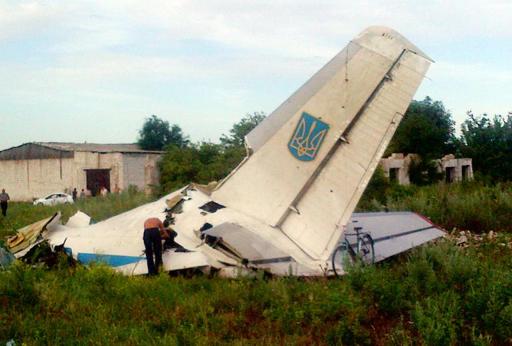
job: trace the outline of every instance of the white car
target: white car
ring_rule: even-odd
[[[33,204],[36,205],[41,205],[50,206],[59,204],[63,204],[74,203],[72,196],[68,194],[64,193],[53,193],[44,197],[34,200]]]

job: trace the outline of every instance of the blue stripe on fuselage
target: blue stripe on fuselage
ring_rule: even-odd
[[[110,266],[115,267],[122,266],[128,264],[135,263],[141,260],[145,259],[145,257],[135,256],[111,255],[105,254],[83,253],[78,253],[77,260],[83,264],[88,264],[92,262],[102,262]]]

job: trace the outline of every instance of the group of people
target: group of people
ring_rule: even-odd
[[[78,192],[76,188],[73,188],[72,192],[71,193],[73,200],[74,201],[75,201],[79,198],[82,199],[86,197],[91,196],[91,194],[90,190],[86,190],[82,188],[80,194],[78,194]],[[68,190],[66,188],[65,190],[66,194]]]
[[[92,196],[92,194],[91,190],[82,188],[80,194],[78,194],[77,188],[73,188],[72,192],[71,194],[74,201],[75,201],[79,198],[81,199]],[[107,188],[103,186],[97,189],[97,195],[105,197],[109,192]],[[120,192],[120,188],[119,190],[116,184],[116,190]]]

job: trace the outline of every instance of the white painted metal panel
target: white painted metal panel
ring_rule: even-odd
[[[281,229],[304,250],[314,258],[327,259],[333,251],[343,227],[347,223],[369,180],[410,102],[428,67],[428,63],[424,58],[409,52],[402,56],[401,61],[391,72],[391,79],[383,85],[347,137],[349,143],[341,145],[296,206],[298,213],[290,213],[282,225]],[[416,65],[416,69],[409,68]]]
[[[314,75],[298,90],[293,94],[273,112],[257,127],[247,135],[246,142],[249,148],[254,152],[266,143],[277,131],[281,127],[295,114],[299,111],[310,98],[317,93],[328,80],[339,70],[343,68],[347,61],[351,60],[354,54],[358,52],[362,46],[370,50],[379,52],[389,59],[393,59],[405,48],[422,56],[429,60],[431,60],[427,55],[394,30],[385,27],[373,26],[365,30],[349,44],[320,70]]]
[[[272,137],[233,174],[222,185],[212,196],[215,201],[257,218],[270,225],[277,225],[294,199],[298,195],[345,129],[363,106],[392,65],[393,61],[376,52],[364,48],[358,50],[349,61],[333,74],[332,78],[293,115]],[[314,161],[299,162],[289,151],[287,146],[304,111],[330,125],[330,127]]]
[[[378,212],[374,213],[354,213],[351,217],[350,222],[347,228],[347,233],[354,234],[354,226],[361,227],[361,231],[370,234],[374,242],[375,261],[378,262],[412,248],[441,237],[444,235],[443,230],[422,216],[413,212]],[[355,236],[348,236],[347,238],[352,245],[357,241]]]
[[[254,129],[246,136],[246,143],[248,147],[252,152],[256,152],[260,148],[293,116],[302,108],[309,99],[315,95],[336,72],[343,68],[348,61],[360,50],[360,45],[350,43],[330,61],[316,73],[300,88],[293,94],[274,111],[269,115]]]
[[[250,261],[266,261],[289,257],[289,254],[274,246],[272,243],[256,234],[235,223],[230,222],[226,222],[206,231],[205,234],[217,237],[221,237],[223,241],[239,253],[246,259]]]
[[[295,108],[288,105],[287,111],[298,110],[292,115],[280,111],[268,121],[253,131],[249,138],[257,138],[258,150],[243,163],[212,195],[214,200],[280,229],[297,245],[314,260],[327,260],[334,247],[343,227],[353,211],[372,174],[430,64],[429,58],[399,34],[387,28],[370,28],[349,44],[347,51],[357,45],[357,51],[347,57],[345,64],[339,64],[339,55],[321,71],[311,80],[318,84],[311,86],[305,85],[307,92],[297,92],[293,101]],[[330,126],[325,139],[314,160],[306,162],[298,159],[288,150],[288,143],[294,134],[304,111]],[[311,98],[298,100],[298,95]],[[330,80],[326,71],[332,73]],[[318,85],[321,79],[323,86]]]

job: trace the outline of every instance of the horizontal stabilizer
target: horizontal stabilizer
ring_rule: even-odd
[[[370,234],[374,242],[375,262],[377,262],[433,240],[444,236],[445,232],[439,227],[434,224],[424,217],[414,212],[379,212],[375,213],[354,213],[347,228],[347,233],[353,234],[341,237],[347,239],[352,245],[358,241],[354,235],[354,227],[361,227],[360,232]]]

